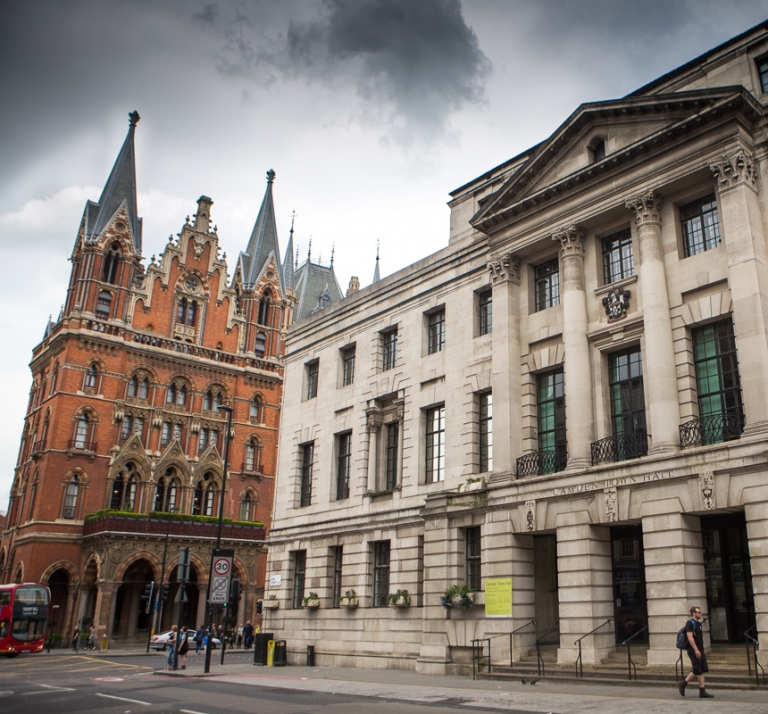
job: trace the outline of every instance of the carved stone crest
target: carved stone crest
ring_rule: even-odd
[[[532,532],[536,530],[536,504],[535,500],[530,500],[525,502],[525,531]]]
[[[621,289],[613,289],[601,300],[610,324],[626,317],[627,310],[629,306],[629,301],[631,294],[629,290]]]
[[[706,471],[699,474],[699,484],[701,495],[702,507],[707,510],[713,510],[716,508],[714,488],[714,473],[711,471]]]
[[[606,522],[615,522],[618,520],[617,501],[617,491],[616,487],[609,487],[604,489],[604,493],[606,517]]]

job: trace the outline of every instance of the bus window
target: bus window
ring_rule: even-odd
[[[7,606],[10,604],[11,596],[11,590],[0,591],[0,607]]]
[[[8,626],[8,622],[4,620],[0,622],[0,639],[6,638],[7,634]]]

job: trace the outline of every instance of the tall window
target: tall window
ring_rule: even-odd
[[[478,294],[479,320],[479,327],[478,332],[480,336],[484,335],[491,334],[492,330],[492,290],[488,289]]]
[[[373,607],[386,607],[389,590],[390,558],[390,541],[379,541],[374,543],[374,574]]]
[[[443,481],[445,477],[445,405],[426,410],[426,479],[427,483]]]
[[[198,312],[198,303],[194,300],[188,300],[184,297],[179,299],[177,310],[177,325],[195,326]]]
[[[246,443],[245,452],[245,457],[244,470],[248,472],[261,472],[261,467],[260,461],[261,457],[261,444],[257,441],[257,437],[253,437]]]
[[[137,482],[136,466],[131,462],[128,462],[116,476],[113,482],[112,491],[110,502],[110,509],[129,512],[133,512],[136,498]]]
[[[96,389],[98,380],[98,368],[95,363],[91,364],[86,372],[84,383],[85,388]]]
[[[397,487],[399,439],[399,423],[396,422],[386,425],[386,446],[385,463],[386,491],[392,491]]]
[[[182,440],[183,434],[183,424],[173,424],[173,439],[181,443],[183,439]]]
[[[258,324],[265,325],[269,325],[269,318],[271,299],[271,293],[269,289],[265,290],[259,303],[258,316]]]
[[[336,477],[337,481],[336,500],[343,500],[349,498],[350,486],[351,446],[351,433],[348,432],[337,436],[337,473]]]
[[[193,501],[193,514],[198,515],[213,516],[215,491],[213,480],[213,474],[206,472],[203,477],[197,484],[194,492]]]
[[[149,381],[146,377],[141,379],[138,386],[138,398],[144,400],[148,399]]]
[[[764,57],[757,61],[757,66],[760,80],[761,88],[762,92],[768,92],[768,57]]]
[[[244,497],[241,503],[240,516],[240,521],[251,521],[254,514],[253,507],[253,502],[249,491]]]
[[[382,345],[382,353],[383,357],[382,366],[382,370],[386,371],[395,367],[397,348],[397,328],[381,333]]]
[[[63,517],[67,519],[74,519],[76,514],[76,510],[79,487],[79,482],[76,474],[72,476],[66,488],[63,513]]]
[[[432,354],[443,350],[445,342],[445,309],[440,309],[428,314],[428,354]]]
[[[129,381],[128,385],[127,396],[130,397],[136,397],[138,392],[138,387],[139,381],[138,376],[134,375]]]
[[[728,319],[693,330],[692,334],[700,416],[702,423],[702,438],[704,444],[715,443],[739,438],[743,429],[744,419],[740,379],[732,321]]]
[[[633,249],[630,229],[626,229],[602,240],[602,247],[604,278],[604,283],[609,284],[634,275]]]
[[[479,394],[479,469],[480,473],[492,471],[493,467],[493,437],[492,418],[493,414],[492,405],[492,393],[488,391]]]
[[[110,250],[105,254],[103,264],[102,277],[102,281],[114,284],[116,281],[116,276],[120,255],[120,245],[117,241],[110,246]]]
[[[170,443],[172,431],[172,426],[171,422],[164,422],[163,424],[161,436],[161,446],[164,446]]]
[[[474,527],[466,528],[465,533],[465,563],[466,581],[471,591],[479,591],[481,588],[481,527]]]
[[[74,443],[74,447],[77,449],[86,449],[89,445],[88,441],[90,425],[89,415],[85,413],[77,420],[76,433]]]
[[[343,365],[342,382],[342,386],[346,386],[351,384],[354,382],[355,370],[356,348],[355,346],[351,346],[342,350],[342,361]]]
[[[534,268],[535,302],[535,311],[540,311],[560,304],[559,262],[556,258]]]
[[[342,576],[343,546],[337,546],[332,549],[333,553],[333,607],[336,608],[340,607],[339,600],[341,596]]]
[[[307,399],[314,399],[317,395],[319,368],[319,360],[314,360],[314,361],[307,363],[305,367],[306,369]]]
[[[299,550],[291,553],[293,576],[292,606],[295,610],[301,608],[303,604],[302,602],[304,595],[306,564],[306,550]]]
[[[617,440],[617,459],[621,460],[643,456],[647,451],[646,422],[643,383],[642,356],[639,347],[634,347],[610,355],[610,387],[613,437],[624,437]]]
[[[717,205],[715,193],[703,198],[680,207],[680,217],[682,225],[685,258],[719,247],[721,243]]]
[[[300,447],[301,457],[301,472],[300,495],[300,507],[311,506],[314,448],[314,442],[310,442]]]
[[[255,340],[255,345],[254,349],[255,353],[258,357],[264,357],[266,353],[266,347],[267,339],[266,334],[262,332],[257,332]]]
[[[264,423],[264,406],[262,402],[256,397],[251,401],[250,408],[250,418],[260,423]]]
[[[564,470],[567,462],[566,419],[564,389],[564,378],[563,369],[539,375],[537,381],[538,444],[541,457],[541,474],[547,474]]]
[[[175,476],[176,470],[172,467],[166,470],[165,475],[159,478],[156,486],[153,510],[160,512],[169,512],[172,507],[175,508],[177,504],[178,486],[178,482]]]
[[[208,428],[204,427],[200,429],[198,441],[198,451],[203,452],[208,446],[210,431]]]
[[[100,291],[97,300],[96,317],[103,319],[109,319],[111,310],[112,295],[109,291]]]

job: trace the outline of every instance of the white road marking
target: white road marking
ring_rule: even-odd
[[[39,683],[35,686],[43,687],[50,690],[59,691],[76,691],[75,689],[71,688],[62,687],[54,685],[50,685]]]
[[[152,706],[151,703],[138,700],[120,697],[101,693],[96,693],[96,696],[118,700],[147,706]]]
[[[184,714],[205,714],[207,713],[200,712],[193,710],[181,709],[180,712]]]
[[[0,697],[5,696],[9,696],[14,694],[16,692],[9,690],[0,690]]]

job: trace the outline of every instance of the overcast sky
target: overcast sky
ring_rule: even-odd
[[[214,198],[212,216],[232,272],[238,252],[245,247],[265,189],[265,172],[272,167],[277,174],[274,192],[281,250],[285,249],[292,210],[297,212],[295,236],[303,259],[311,236],[313,257],[327,263],[335,243],[335,268],[343,289],[355,274],[364,287],[372,280],[377,240],[381,245],[381,275],[389,274],[446,245],[448,237],[448,192],[545,138],[583,102],[620,97],[767,18],[765,0],[564,1],[488,0],[222,0],[215,2],[184,0],[6,0],[0,31],[0,239],[8,272],[0,290],[0,327],[5,345],[0,358],[5,407],[0,415],[0,512],[6,510],[31,381],[28,364],[33,346],[40,341],[49,315],[57,316],[65,295],[73,243],[86,199],[97,200],[126,133],[128,112],[137,109],[142,117],[136,133],[139,213],[144,219],[144,257],[160,253],[170,234],[177,234],[201,193]]]

